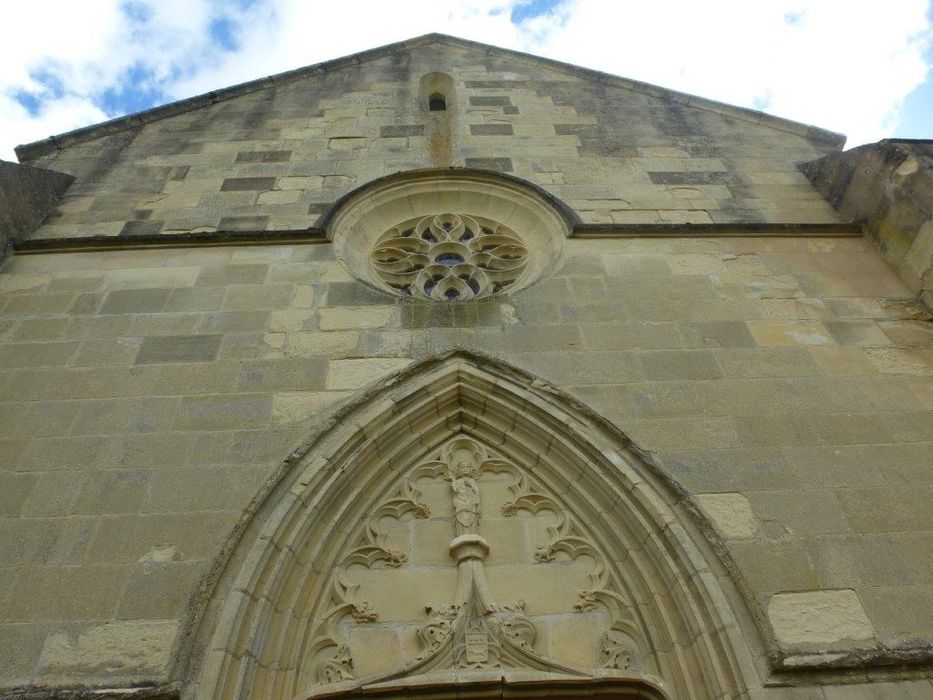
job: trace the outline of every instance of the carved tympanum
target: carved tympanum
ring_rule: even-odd
[[[389,633],[414,642],[420,650],[377,676],[385,679],[428,674],[452,669],[479,670],[512,667],[584,676],[600,669],[625,673],[643,669],[642,635],[634,610],[605,555],[556,495],[550,493],[526,468],[502,457],[469,437],[451,439],[429,459],[406,471],[393,495],[381,502],[361,525],[358,544],[345,554],[333,574],[332,603],[315,621],[316,682],[323,685],[353,679],[356,629],[367,624],[384,629],[381,612],[392,618],[383,596],[377,610],[367,599],[378,594],[378,571],[408,570],[422,557],[433,563],[443,560],[442,551],[405,550],[422,537],[417,521],[427,519],[436,533],[447,532],[449,563],[457,575],[448,589],[429,592],[447,597],[425,601],[423,620]],[[523,569],[531,573],[527,585],[535,587],[535,570],[553,572],[555,566],[577,572],[586,581],[557,617],[592,616],[580,629],[591,628],[593,657],[588,668],[563,662],[547,654],[548,646],[537,647],[540,623],[524,600],[498,600],[488,576],[508,577]],[[526,552],[522,561],[490,562],[502,546],[513,552]],[[501,538],[505,531],[522,540],[516,546]],[[372,574],[355,580],[349,570],[370,570]],[[413,596],[426,593],[415,588],[400,593]],[[427,578],[436,566],[420,569]],[[421,495],[431,494],[433,510]],[[423,541],[437,543],[439,535],[435,534]],[[505,526],[514,519],[519,527]]]

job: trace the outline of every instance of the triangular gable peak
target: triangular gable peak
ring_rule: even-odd
[[[100,138],[259,91],[369,62],[393,55],[403,54],[434,45],[450,46],[499,56],[518,63],[560,72],[585,80],[625,89],[689,107],[719,114],[779,131],[795,134],[830,148],[841,148],[846,140],[844,135],[809,125],[646,83],[542,57],[437,33],[433,33],[380,47],[210,92],[19,146],[14,150],[22,163],[69,146]]]

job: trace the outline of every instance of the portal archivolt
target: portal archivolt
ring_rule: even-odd
[[[204,618],[201,632],[209,642],[200,678],[191,695],[204,699],[354,697],[373,693],[403,698],[414,684],[430,692],[521,694],[544,683],[548,694],[592,694],[618,698],[737,698],[754,682],[749,656],[727,597],[656,474],[617,433],[570,400],[525,375],[482,358],[459,354],[424,365],[358,403],[310,443],[255,518],[215,595],[218,613]]]

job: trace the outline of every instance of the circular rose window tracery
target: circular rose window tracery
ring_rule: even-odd
[[[402,298],[439,303],[468,301],[518,293],[555,269],[573,221],[561,205],[527,183],[501,174],[464,169],[400,172],[365,185],[345,197],[322,223],[334,247],[334,255],[345,272],[373,289]]]
[[[371,253],[371,262],[378,278],[393,290],[413,297],[441,301],[459,301],[485,297],[506,289],[518,280],[528,266],[529,252],[521,239],[509,228],[486,218],[447,212],[408,220],[394,226],[377,239]]]

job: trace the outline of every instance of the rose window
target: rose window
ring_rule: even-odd
[[[384,233],[376,242],[371,254],[373,268],[384,283],[398,292],[418,298],[442,301],[457,301],[485,297],[508,288],[519,279],[528,264],[528,250],[516,234],[506,227],[491,220],[454,213],[442,213],[404,222]]]

